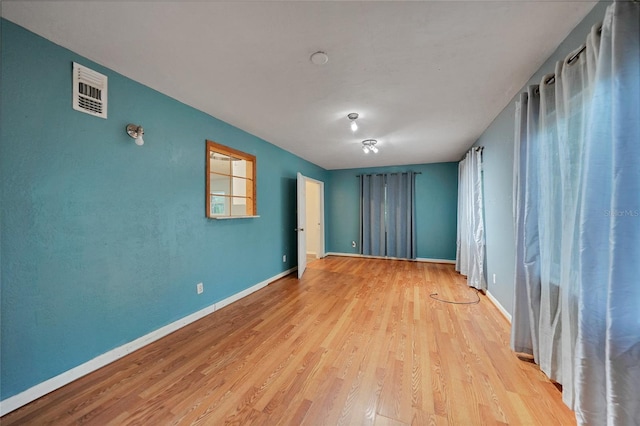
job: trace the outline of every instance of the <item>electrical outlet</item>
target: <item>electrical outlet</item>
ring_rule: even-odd
[[[202,282],[197,284],[197,294],[202,294],[204,290],[203,289],[203,284]]]
[[[493,277],[493,284],[497,283],[496,282],[496,275],[494,272]]]
[[[356,242],[354,241],[352,241],[352,247],[355,248],[356,246]]]
[[[284,255],[283,255],[282,259],[283,263],[286,262],[286,258],[287,258],[286,254]]]

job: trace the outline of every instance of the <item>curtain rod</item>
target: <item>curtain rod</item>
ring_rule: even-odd
[[[375,174],[367,174],[369,175],[376,176],[385,175],[385,173],[373,173]],[[386,173],[387,174],[397,174],[408,173],[406,172],[394,172],[390,173]],[[358,175],[354,176],[357,177],[368,175],[366,174],[360,174]],[[422,174],[422,172],[412,172],[415,174]]]
[[[475,150],[476,151],[480,151],[481,154],[481,156],[484,149],[484,146],[474,146],[476,147],[472,147],[465,153],[460,161],[463,161],[468,155],[470,153]]]
[[[471,147],[465,154],[465,156],[470,152],[474,150],[479,151],[483,151],[484,147],[485,146],[474,146],[476,147]]]
[[[586,44],[585,44],[580,48],[581,49],[569,57],[565,62],[569,65],[573,64],[574,61],[578,59],[581,54],[586,50]],[[549,85],[555,83],[555,73],[554,73],[544,80],[544,84]],[[597,31],[599,35],[601,34],[602,30],[602,24],[600,24],[598,29]],[[636,1],[638,0],[633,0]]]

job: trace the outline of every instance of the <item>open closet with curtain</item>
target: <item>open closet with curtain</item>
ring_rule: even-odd
[[[540,83],[521,95],[516,105],[516,126],[514,160],[514,208],[516,244],[516,270],[511,342],[512,350],[531,354],[544,373],[563,386],[563,399],[575,412],[580,425],[631,425],[640,422],[640,219],[640,4],[636,2],[614,2],[607,9],[603,24],[593,27],[585,43],[556,65],[554,73],[546,75]]]
[[[410,171],[402,173],[366,174],[359,176],[360,207],[360,253],[366,255],[410,259],[416,259],[415,198],[415,173]]]

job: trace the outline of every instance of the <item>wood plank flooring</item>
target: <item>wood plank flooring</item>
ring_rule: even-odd
[[[330,257],[311,262],[301,281],[291,275],[160,340],[1,418],[2,426],[22,424],[169,425],[187,424],[206,425],[299,425],[575,425],[573,413],[562,403],[560,391],[532,363],[521,361],[509,350],[509,324],[483,294],[476,305],[455,305],[432,300],[430,293],[447,300],[474,301],[477,295],[449,265],[357,258]]]

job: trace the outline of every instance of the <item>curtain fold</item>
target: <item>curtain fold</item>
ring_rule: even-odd
[[[385,199],[384,176],[380,175],[360,175],[360,194],[361,222],[360,243],[361,253],[367,255],[384,256],[386,251],[385,214]]]
[[[583,196],[580,204],[578,250],[580,281],[578,292],[578,334],[575,360],[576,370],[576,381],[585,385],[577,386],[576,405],[575,409],[578,421],[584,424],[640,424],[640,282],[640,126],[640,3],[619,2],[609,7],[604,20],[597,58],[592,100],[587,129],[581,191]]]
[[[456,270],[467,277],[467,284],[480,290],[487,290],[486,281],[484,275],[484,255],[485,247],[484,232],[482,172],[482,158],[481,149],[472,148],[459,163],[458,180],[458,219],[456,249]]]
[[[406,172],[404,173],[396,173],[365,175],[360,175],[360,207],[361,215],[360,240],[361,254],[411,259],[416,259],[415,198],[415,172]]]
[[[549,377],[563,385],[563,399],[575,412],[579,424],[640,424],[640,286],[637,282],[640,276],[640,79],[640,3],[617,2],[608,7],[602,28],[594,26],[585,43],[556,65],[555,73],[544,77],[538,86],[532,86],[516,103],[516,123],[514,158],[514,218],[516,242],[515,284],[511,344],[515,351],[529,353]]]
[[[529,116],[537,112],[536,87],[530,87],[527,92],[520,95],[520,99],[516,103],[516,113],[514,159],[514,234],[516,239],[515,258],[514,304],[512,318],[511,346],[514,351],[533,355],[535,360],[539,359],[538,350],[538,329],[534,325],[538,323],[540,302],[540,287],[539,268],[537,260],[538,246],[537,224],[537,216],[531,217],[532,204],[538,202],[536,197],[530,198],[527,194],[537,194],[537,187],[535,177],[528,173],[531,157],[535,157],[535,152],[531,152],[531,146],[528,137],[531,127],[528,123],[535,121],[535,116]],[[529,111],[529,101],[531,95],[532,112]],[[537,208],[532,210],[537,213]]]
[[[416,258],[415,225],[415,207],[414,192],[415,180],[413,171],[405,173],[395,173],[386,175],[387,185],[387,256],[394,257],[412,259]]]

